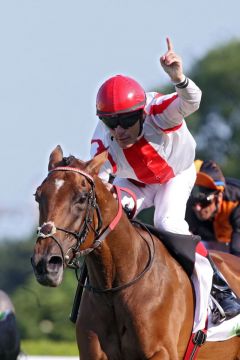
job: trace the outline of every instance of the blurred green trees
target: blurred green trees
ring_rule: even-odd
[[[240,59],[240,41],[232,41],[232,42],[212,50],[201,60],[195,64],[190,76],[201,89],[203,94],[200,108],[192,117],[188,123],[190,129],[194,135],[197,142],[197,157],[203,159],[212,159],[219,163],[226,175],[240,178],[239,160],[240,156]]]
[[[66,271],[63,283],[57,288],[53,288],[45,287],[37,283],[35,277],[31,276],[29,277],[23,286],[18,287],[14,294],[13,299],[16,309],[19,327],[22,338],[27,339],[37,339],[44,338],[54,340],[65,340],[70,341],[75,340],[75,326],[70,322],[69,317],[77,283],[74,272]]]
[[[31,254],[32,250],[34,234],[28,239],[20,241],[14,241],[6,239],[1,241],[0,246],[0,288],[3,288],[6,292],[11,294],[20,284],[24,284],[25,282],[32,273],[32,269],[30,259]]]
[[[35,234],[25,241],[6,241],[0,242],[0,288],[6,291],[10,296],[15,308],[17,321],[21,336],[21,339],[43,339],[75,341],[75,327],[68,319],[71,310],[77,284],[77,280],[74,272],[69,270],[65,272],[63,283],[57,288],[52,288],[41,286],[36,280],[32,269],[30,260],[36,238]]]

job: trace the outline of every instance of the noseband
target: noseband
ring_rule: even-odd
[[[78,173],[86,178],[89,183],[91,187],[90,191],[88,193],[87,206],[86,211],[85,218],[79,231],[75,232],[57,226],[51,221],[42,224],[37,230],[37,239],[52,238],[56,242],[60,249],[62,257],[66,265],[71,268],[75,269],[79,267],[78,257],[87,255],[99,246],[107,235],[113,230],[119,221],[121,217],[122,213],[122,209],[120,197],[120,189],[116,186],[116,191],[118,199],[118,212],[116,216],[107,228],[100,232],[102,225],[102,218],[100,210],[96,200],[95,184],[93,179],[90,175],[79,169],[71,167],[65,167],[57,167],[50,171],[49,170],[49,174],[56,171],[70,171]],[[73,236],[76,240],[76,244],[68,249],[65,255],[64,254],[63,249],[59,241],[55,235],[57,231],[61,231],[69,235]],[[88,249],[80,250],[80,246],[84,243],[90,230],[94,232],[95,236],[94,240],[92,244]],[[94,212],[96,209],[98,225],[96,230],[92,225]],[[70,258],[69,252],[72,252],[73,256]]]

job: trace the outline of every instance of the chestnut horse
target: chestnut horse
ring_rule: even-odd
[[[88,271],[88,282],[84,291],[76,325],[76,333],[81,360],[138,360],[142,359],[161,360],[174,360],[183,359],[190,339],[193,324],[194,308],[194,298],[191,283],[185,271],[169,253],[161,241],[146,230],[129,221],[125,213],[121,211],[121,204],[106,187],[97,175],[101,166],[106,159],[105,152],[86,163],[71,156],[64,159],[61,147],[57,146],[50,155],[48,176],[38,188],[35,196],[39,204],[40,218],[40,228],[32,259],[35,276],[40,284],[50,286],[57,286],[61,283],[65,267],[75,263],[76,257],[84,254]],[[198,353],[197,360],[227,360],[240,359],[240,337],[234,337],[229,340],[220,342],[204,342]],[[231,255],[217,252],[212,257],[224,274],[235,292],[240,296],[240,260]]]

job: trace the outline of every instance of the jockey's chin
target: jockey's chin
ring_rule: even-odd
[[[213,213],[212,209],[208,208],[204,208],[199,210],[194,209],[194,212],[198,220],[202,221],[206,221],[211,219],[213,217]]]
[[[132,140],[128,139],[116,139],[117,142],[119,146],[123,149],[130,148],[136,141],[135,139],[134,143]]]

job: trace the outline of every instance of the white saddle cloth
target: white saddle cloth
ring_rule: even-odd
[[[205,328],[206,318],[208,317],[207,337],[207,341],[221,341],[229,339],[235,336],[240,336],[240,314],[233,318],[225,321],[217,325],[213,324],[211,320],[211,304],[210,293],[212,285],[212,281],[213,271],[211,266],[208,260],[204,257],[196,253],[195,269],[191,279],[193,283],[195,291],[196,299],[196,303],[194,320],[193,333],[194,333]]]

